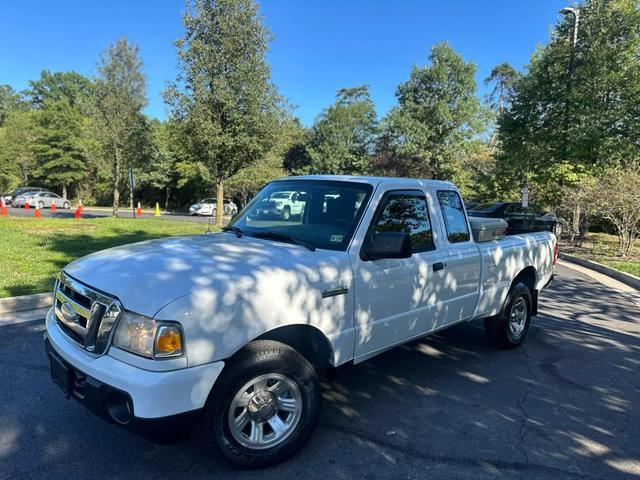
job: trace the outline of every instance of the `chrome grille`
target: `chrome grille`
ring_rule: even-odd
[[[122,309],[118,300],[88,287],[62,272],[56,284],[55,291],[55,313],[58,324],[69,337],[89,352],[100,355],[106,351],[114,325]]]

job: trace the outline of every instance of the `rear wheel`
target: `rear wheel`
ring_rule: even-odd
[[[531,319],[532,305],[531,293],[528,287],[522,283],[517,283],[511,287],[500,313],[496,316],[485,319],[485,331],[490,342],[495,346],[506,349],[514,348],[520,345],[527,334]]]
[[[63,209],[68,210],[70,209],[70,203],[66,201],[63,204]]]
[[[40,210],[44,209],[44,202],[40,201],[38,201],[38,207]]]
[[[216,383],[203,412],[203,425],[205,435],[210,442],[218,446],[231,461],[244,467],[255,468],[277,464],[294,454],[306,441],[315,427],[320,407],[320,385],[315,369],[296,351],[283,343],[272,341],[256,341],[248,345],[229,363],[220,379]]]

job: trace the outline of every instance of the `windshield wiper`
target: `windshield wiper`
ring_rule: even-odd
[[[255,232],[251,234],[253,237],[284,241],[293,243],[304,247],[311,251],[315,251],[316,247],[311,243],[293,236],[289,235],[285,233],[270,231],[265,231],[263,232]]]
[[[229,225],[222,228],[222,231],[230,231],[236,234],[237,238],[241,238],[243,234],[243,231],[239,228],[235,226],[229,226]]]

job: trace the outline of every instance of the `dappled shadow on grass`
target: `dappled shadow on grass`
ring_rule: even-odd
[[[42,262],[50,266],[50,273],[46,276],[4,286],[8,296],[17,296],[51,291],[58,273],[71,261],[89,254],[113,247],[148,240],[158,239],[167,236],[161,233],[149,232],[142,229],[130,230],[115,228],[109,229],[108,234],[93,235],[75,225],[76,228],[65,230],[59,235],[49,232],[39,237],[35,242],[35,248],[45,251]],[[93,226],[89,224],[84,227],[89,228]],[[29,255],[28,248],[24,254]],[[39,232],[32,232],[37,236]]]

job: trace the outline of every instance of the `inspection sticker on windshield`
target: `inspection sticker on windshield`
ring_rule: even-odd
[[[343,235],[332,235],[330,238],[330,242],[333,243],[339,243],[343,241]]]

